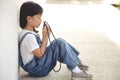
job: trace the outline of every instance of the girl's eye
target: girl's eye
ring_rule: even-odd
[[[39,16],[38,19],[41,19]]]

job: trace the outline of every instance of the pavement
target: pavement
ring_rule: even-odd
[[[89,70],[87,72],[93,75],[93,76],[92,80],[120,80],[120,57],[120,47],[109,38],[108,36],[101,32],[89,32],[85,31],[87,32],[67,32],[54,34],[57,36],[55,37],[61,37],[63,38],[76,48],[76,49],[80,51],[80,53],[79,57],[84,64],[89,65]],[[19,80],[71,80],[71,72],[67,69],[65,64],[62,64],[62,67],[60,71],[56,73],[56,72],[51,71],[50,74],[45,77],[33,77],[31,76],[26,72],[21,69],[20,68]],[[59,68],[59,63],[58,63],[55,69]],[[79,79],[79,80],[83,80],[83,79]],[[84,79],[84,80],[88,80],[86,79]]]

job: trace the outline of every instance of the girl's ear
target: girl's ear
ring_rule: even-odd
[[[27,16],[27,21],[29,22],[31,20],[31,16]]]

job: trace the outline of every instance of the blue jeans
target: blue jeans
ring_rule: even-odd
[[[59,38],[58,37],[57,42],[55,40],[51,42],[51,46],[50,44],[46,49],[45,55],[44,55],[40,58],[39,59],[35,57],[33,58],[31,62],[28,63],[23,67],[25,71],[29,72],[31,75],[38,77],[42,77],[47,75],[55,66],[57,62],[58,61],[59,61],[67,65],[68,69],[72,70],[80,63],[80,59],[78,57],[79,52],[72,46],[67,42],[61,38]],[[59,44],[59,45],[56,44],[60,43]],[[51,47],[52,44],[52,49]],[[52,59],[53,57],[53,61]]]

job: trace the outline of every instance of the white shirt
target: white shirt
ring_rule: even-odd
[[[34,55],[32,52],[33,51],[38,48],[39,48],[39,45],[38,44],[35,36],[36,35],[37,35],[36,33],[26,30],[22,30],[22,32],[20,32],[19,37],[19,41],[25,33],[29,32],[34,33],[32,34],[28,34],[26,36],[23,40],[21,44],[21,48],[20,46],[21,50],[21,54],[23,62],[24,65],[31,61],[33,59]],[[34,34],[35,34],[34,36],[33,34]]]

